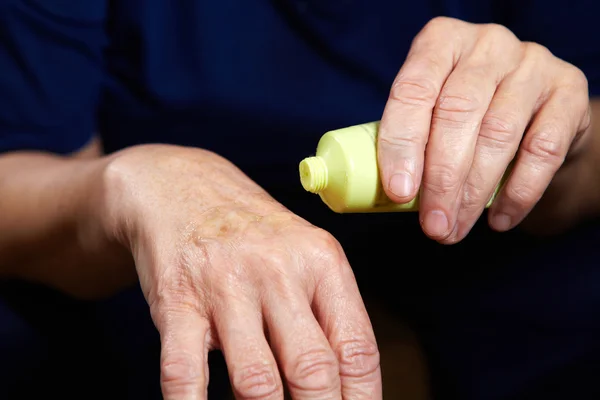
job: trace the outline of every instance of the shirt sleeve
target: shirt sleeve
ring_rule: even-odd
[[[106,42],[104,24],[106,16],[106,0],[0,0],[0,152],[19,150],[38,150],[64,154],[78,150],[90,140],[96,128],[95,115],[103,74],[102,52]]]
[[[590,96],[600,96],[600,1],[596,0],[497,0],[503,14],[502,19],[504,24],[516,34],[520,40],[535,42],[545,46],[556,56],[574,65],[582,70],[588,78],[589,84]]]

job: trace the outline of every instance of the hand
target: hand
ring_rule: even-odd
[[[585,137],[590,125],[589,101],[586,78],[580,70],[554,56],[541,45],[519,41],[510,31],[500,25],[477,25],[447,18],[438,18],[431,21],[415,39],[405,62],[394,81],[381,122],[378,149],[383,184],[388,197],[397,202],[408,202],[421,190],[420,217],[423,230],[430,237],[446,244],[458,242],[465,237],[481,214],[510,162],[516,156],[511,175],[490,210],[489,223],[496,230],[505,231],[519,224],[539,200],[567,156],[576,153],[574,143]]]
[[[160,333],[162,346],[161,369],[163,394],[166,399],[207,399],[207,351],[218,348],[224,352],[236,397],[240,399],[283,399],[283,379],[294,399],[381,399],[381,382],[378,352],[373,331],[350,267],[341,248],[333,237],[291,213],[227,161],[207,151],[171,146],[144,146],[125,150],[112,160],[104,175],[104,224],[109,235],[119,238],[132,252],[143,291],[148,301],[153,319]]]

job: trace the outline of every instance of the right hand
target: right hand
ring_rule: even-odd
[[[207,352],[219,348],[224,352],[234,392],[239,399],[282,399],[284,381],[293,399],[381,399],[379,356],[372,328],[351,269],[341,248],[333,237],[287,210],[230,163],[216,155],[202,150],[172,146],[152,145],[131,148],[118,153],[107,166],[102,185],[101,217],[108,237],[117,238],[131,250],[142,287],[161,338],[161,381],[165,399],[205,399],[208,383]]]

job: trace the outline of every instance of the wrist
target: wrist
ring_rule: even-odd
[[[123,205],[119,207],[118,196],[120,189],[113,170],[113,165],[119,154],[102,157],[93,161],[89,168],[82,184],[83,192],[81,199],[78,225],[79,237],[83,246],[92,251],[100,251],[110,244],[129,249],[129,244],[124,234],[123,226],[120,209]]]
[[[0,160],[0,172],[4,172],[2,207],[8,211],[2,218],[3,232],[10,232],[10,235],[0,235],[0,262],[3,276],[40,283],[79,297],[95,297],[121,274],[117,260],[124,260],[122,249],[108,245],[108,236],[102,234],[100,213],[94,209],[98,178],[104,159],[82,159],[34,153],[4,155]],[[16,171],[10,175],[5,171]]]
[[[203,216],[211,209],[218,209],[234,202],[245,203],[248,208],[252,208],[257,202],[265,212],[265,204],[271,203],[274,210],[281,210],[281,206],[261,188],[233,164],[219,155],[206,150],[179,146],[150,144],[131,147],[114,154],[103,164],[96,196],[99,204],[92,208],[98,212],[103,234],[125,247],[137,258],[138,252],[144,245],[145,240],[155,241],[156,236],[168,232],[178,232],[190,226],[180,226],[181,221],[169,217],[179,207],[188,207],[187,215]]]
[[[79,194],[73,215],[74,219],[72,222],[75,228],[77,244],[86,262],[86,266],[78,265],[80,269],[85,267],[86,271],[73,274],[79,279],[68,291],[78,297],[93,298],[104,297],[135,283],[137,276],[129,247],[119,234],[106,200],[112,191],[107,186],[106,171],[112,161],[113,156],[107,156],[87,161],[80,169],[74,178]]]

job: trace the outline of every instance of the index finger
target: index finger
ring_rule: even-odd
[[[378,134],[378,157],[383,187],[390,200],[402,203],[408,202],[415,197],[421,182],[423,171],[425,150],[428,139],[433,111],[444,83],[454,67],[458,52],[458,45],[452,41],[444,41],[444,46],[439,46],[439,40],[433,40],[438,36],[436,25],[430,22],[415,39],[404,64],[393,82],[388,101],[384,110]]]

